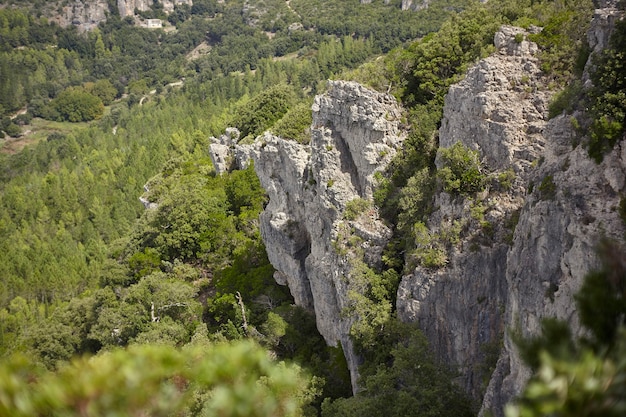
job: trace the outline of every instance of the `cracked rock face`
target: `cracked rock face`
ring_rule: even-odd
[[[135,10],[146,11],[150,9],[153,4],[153,0],[117,0],[117,4],[120,16],[122,18],[135,15]],[[173,11],[176,5],[185,4],[192,6],[193,5],[192,0],[162,0],[161,3],[165,12],[169,13]]]
[[[496,53],[480,62],[469,70],[465,79],[459,83],[451,87],[445,100],[444,115],[440,132],[440,146],[446,148],[459,141],[470,148],[478,151],[488,169],[497,170],[513,169],[518,173],[525,172],[543,148],[543,139],[542,132],[546,122],[549,94],[544,87],[541,73],[536,55],[538,49],[535,43],[524,40],[516,42],[516,35],[525,38],[528,34],[519,28],[504,26],[495,36]]]
[[[269,196],[269,203],[260,217],[261,232],[271,263],[277,271],[275,275],[277,282],[288,285],[297,304],[315,312],[318,329],[330,346],[341,342],[351,372],[353,388],[356,389],[358,359],[354,354],[349,332],[355,318],[344,313],[349,304],[348,295],[351,269],[348,254],[338,253],[336,243],[341,230],[349,224],[361,238],[367,261],[373,264],[379,262],[382,249],[392,234],[380,221],[374,209],[352,223],[345,220],[342,214],[347,202],[357,198],[371,199],[375,171],[383,170],[405,138],[399,127],[400,109],[392,96],[375,92],[353,82],[329,81],[328,93],[316,97],[313,107],[312,137],[310,145],[303,145],[267,134],[256,139],[253,155],[256,173]]]
[[[417,321],[442,359],[458,366],[461,373],[460,381],[475,398],[484,398],[481,414],[503,415],[504,405],[519,393],[530,376],[529,370],[523,365],[506,330],[518,329],[524,337],[537,334],[543,317],[556,317],[567,321],[575,331],[580,331],[573,298],[586,274],[598,264],[594,249],[602,235],[619,239],[624,235],[624,225],[615,210],[625,192],[626,156],[623,143],[608,154],[600,165],[595,164],[582,147],[568,115],[547,120],[547,106],[550,99],[535,56],[538,47],[525,39],[527,35],[522,29],[504,26],[495,36],[496,53],[476,64],[461,82],[451,87],[445,101],[444,116],[440,132],[440,146],[449,147],[458,142],[478,151],[486,172],[496,174],[511,169],[516,175],[509,189],[492,189],[471,198],[452,197],[443,192],[435,197],[436,210],[428,220],[429,230],[439,231],[453,220],[471,217],[471,207],[484,206],[484,219],[490,223],[491,239],[475,240],[471,224],[461,234],[460,242],[449,249],[447,266],[435,271],[419,267],[411,274],[403,277],[398,294],[398,314],[403,320]],[[496,364],[487,356],[486,350],[503,346]]]
[[[457,366],[461,374],[460,380],[466,391],[480,399],[495,355],[489,353],[500,346],[506,325],[504,316],[507,299],[506,266],[511,231],[506,226],[523,204],[526,182],[534,160],[538,159],[544,148],[543,132],[546,126],[548,95],[542,91],[542,79],[536,56],[537,44],[518,39],[527,35],[522,29],[504,26],[495,36],[496,53],[478,63],[469,70],[464,80],[451,87],[445,101],[443,120],[440,130],[440,147],[447,148],[457,142],[478,151],[485,170],[496,174],[507,170],[516,173],[509,190],[487,192],[472,199],[459,197],[453,198],[444,192],[435,197],[436,211],[429,217],[429,230],[440,231],[455,221],[463,225],[460,242],[449,249],[447,266],[435,271],[420,267],[402,279],[398,294],[397,308],[399,317],[406,321],[417,321],[442,359]],[[491,236],[484,237],[485,233],[472,224],[472,208],[480,204],[484,209],[484,220],[491,226]]]

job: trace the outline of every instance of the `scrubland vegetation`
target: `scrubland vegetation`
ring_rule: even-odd
[[[177,29],[172,33],[135,27],[132,20],[113,15],[95,30],[85,34],[49,23],[46,18],[19,8],[0,8],[0,136],[35,141],[17,154],[0,153],[0,415],[324,415],[470,415],[477,410],[452,382],[455,371],[437,362],[418,329],[398,322],[394,315],[395,290],[408,252],[429,268],[445,265],[435,244],[432,254],[414,252],[428,232],[424,223],[435,190],[468,196],[481,190],[485,180],[476,156],[466,149],[443,150],[447,166],[438,173],[434,165],[444,94],[472,63],[493,51],[493,36],[500,24],[537,25],[547,28],[535,40],[540,44],[544,71],[552,77],[555,90],[568,85],[580,72],[586,53],[585,32],[592,10],[591,1],[433,1],[426,11],[401,13],[398,1],[360,5],[358,0],[338,1],[267,1],[242,14],[243,1],[196,0],[192,8],[179,7],[168,19]],[[353,397],[342,349],[324,345],[311,313],[295,306],[287,288],[276,285],[259,232],[257,218],[267,200],[252,168],[216,176],[208,156],[208,137],[235,125],[247,141],[266,130],[306,144],[311,99],[330,77],[353,79],[396,96],[405,107],[409,138],[384,175],[380,175],[375,202],[396,232],[380,272],[355,264],[365,291],[354,300],[354,315],[372,319],[358,322],[352,333],[363,362],[359,394]],[[528,358],[541,371],[524,395],[524,402],[511,415],[541,415],[543,392],[559,405],[548,376],[601,373],[601,384],[623,374],[623,294],[603,326],[611,335],[597,336],[598,323],[590,318],[584,322],[594,338],[590,348],[579,342],[563,359],[555,349]],[[624,132],[623,23],[611,48],[598,59],[594,91],[584,93],[592,109],[590,155],[598,159]],[[186,55],[204,41],[211,52],[191,60]],[[43,138],[35,127],[44,120],[55,128]],[[358,216],[364,203],[356,201],[345,216]],[[146,210],[137,198],[142,194],[158,207]],[[611,386],[601,393],[611,400],[617,397]],[[593,276],[600,287],[606,270]],[[297,21],[303,29],[288,28]],[[169,85],[183,79],[182,87]]]

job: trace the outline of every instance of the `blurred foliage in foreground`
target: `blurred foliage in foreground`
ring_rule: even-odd
[[[16,356],[0,367],[0,415],[14,417],[29,416],[71,416],[96,417],[197,415],[210,416],[300,416],[305,403],[312,399],[314,391],[310,389],[310,381],[297,366],[272,361],[266,351],[251,341],[233,343],[199,343],[180,349],[164,346],[137,345],[104,353],[94,357],[76,359],[53,373],[40,371],[25,356]]]

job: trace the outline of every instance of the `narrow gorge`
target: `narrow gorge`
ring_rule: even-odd
[[[554,93],[540,67],[537,45],[527,38],[541,29],[504,26],[494,36],[495,53],[471,67],[463,80],[451,87],[446,97],[438,144],[445,149],[460,143],[479,154],[482,170],[488,180],[485,189],[472,195],[453,195],[442,190],[434,195],[434,208],[426,224],[430,236],[441,236],[456,229],[456,240],[447,244],[446,262],[439,268],[420,266],[406,268],[397,292],[396,314],[403,322],[417,322],[441,360],[458,368],[460,386],[482,404],[481,415],[503,416],[504,405],[522,391],[531,371],[522,363],[511,337],[511,331],[524,336],[538,334],[542,318],[555,317],[566,321],[573,329],[580,329],[573,299],[585,275],[599,264],[594,250],[602,238],[622,239],[626,230],[616,210],[626,192],[626,145],[619,144],[598,164],[590,158],[570,115],[547,116]],[[349,329],[360,318],[349,312],[355,292],[361,288],[351,279],[356,259],[375,269],[380,265],[383,249],[392,237],[392,229],[381,220],[374,205],[356,217],[346,218],[346,206],[357,200],[372,201],[376,172],[382,172],[408,135],[401,121],[403,112],[392,96],[374,91],[353,82],[329,81],[326,93],[315,98],[310,144],[304,145],[266,133],[250,145],[237,145],[237,132],[231,131],[212,145],[211,153],[218,171],[227,169],[228,164],[241,169],[252,161],[270,201],[260,218],[261,231],[277,282],[288,285],[297,304],[315,312],[318,329],[329,345],[342,344],[356,392],[360,358],[355,353]],[[592,51],[602,50],[619,13],[611,8],[596,10],[588,40]],[[444,163],[439,152],[436,164],[440,169]]]

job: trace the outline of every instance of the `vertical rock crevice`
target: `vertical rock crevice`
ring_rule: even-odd
[[[318,329],[329,345],[341,344],[349,366],[354,391],[357,383],[359,359],[355,353],[350,335],[350,329],[356,317],[345,314],[350,303],[349,297],[351,265],[347,254],[337,251],[337,240],[344,223],[343,212],[348,202],[357,198],[371,198],[374,185],[374,173],[386,167],[405,137],[399,126],[401,110],[393,97],[373,91],[353,82],[329,81],[327,93],[316,97],[312,108],[313,116],[310,145],[306,146],[267,134],[257,139],[252,153],[257,174],[269,197],[269,202],[261,216],[261,231],[271,263],[277,271],[276,278],[279,283],[288,284],[297,304],[314,311]],[[368,248],[368,261],[372,263],[380,262],[380,253],[392,233],[378,218],[374,209],[368,219],[368,225],[355,228],[363,230],[363,246]]]

